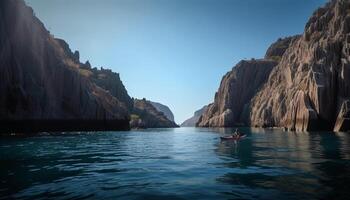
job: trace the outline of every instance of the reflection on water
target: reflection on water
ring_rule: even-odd
[[[349,189],[350,181],[350,163],[343,158],[348,158],[349,154],[345,152],[349,152],[349,146],[347,145],[349,140],[347,135],[343,134],[339,135],[319,134],[318,139],[320,146],[318,154],[313,155],[316,157],[320,157],[322,160],[322,162],[314,163],[315,170],[318,174],[319,178],[319,183],[324,186],[323,192],[324,192],[327,199],[344,198],[348,198],[348,195],[350,195]],[[342,142],[343,140],[343,145],[345,144],[347,146],[342,146]]]
[[[309,133],[296,133],[270,129],[261,129],[239,128],[239,131],[248,135],[237,143],[229,141],[220,142],[219,136],[232,133],[235,129],[178,128],[180,129],[154,129],[124,132],[71,133],[21,138],[0,138],[0,199],[16,198],[37,199],[49,197],[53,198],[74,199],[189,199],[294,199],[346,199],[350,193],[348,189],[350,183],[350,136],[346,133],[329,133],[325,132]]]
[[[309,133],[281,132],[280,130],[266,129],[243,129],[242,132],[250,132],[249,137],[245,140],[236,145],[233,143],[223,142],[219,143],[216,151],[218,155],[235,158],[229,163],[223,163],[227,167],[235,167],[241,169],[234,172],[226,173],[217,180],[235,185],[245,185],[244,192],[241,192],[242,187],[233,188],[232,193],[233,197],[244,198],[270,198],[282,196],[290,198],[319,198],[332,199],[337,198],[343,199],[347,198],[350,193],[347,189],[350,185],[349,139],[349,135],[345,133],[341,133],[337,134],[324,132],[318,133]],[[226,134],[233,130],[217,130],[221,133]],[[254,196],[247,194],[249,190]]]

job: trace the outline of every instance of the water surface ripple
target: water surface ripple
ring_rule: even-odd
[[[55,135],[44,135],[20,138],[16,137],[0,138],[0,199],[44,199],[49,198],[62,199],[249,199],[346,199],[350,194],[350,136],[346,133],[329,133],[325,132],[307,133],[288,133],[277,130],[241,128],[249,136],[236,144],[232,142],[221,142],[219,136],[230,133],[231,129],[179,128],[177,129],[154,129],[123,132],[68,133]]]

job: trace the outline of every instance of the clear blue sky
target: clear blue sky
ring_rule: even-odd
[[[32,6],[37,16],[41,19],[52,34],[67,41],[73,51],[79,50],[82,62],[89,60],[93,66],[109,68],[120,73],[121,78],[130,96],[138,98],[145,98],[168,105],[175,115],[176,122],[180,123],[191,116],[195,110],[213,101],[214,95],[218,88],[223,75],[230,70],[240,59],[261,58],[270,44],[280,37],[302,33],[306,22],[316,8],[324,4],[327,0],[177,0],[26,0],[27,4]]]

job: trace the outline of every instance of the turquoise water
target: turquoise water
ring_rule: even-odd
[[[179,129],[154,129],[126,132],[71,133],[28,137],[0,138],[0,199],[14,198],[19,199],[92,199],[306,199],[346,199],[350,194],[350,135],[346,133],[285,133],[277,130],[257,129],[240,129],[249,136],[236,144],[232,142],[220,142],[219,136],[232,131],[228,129],[177,128]]]

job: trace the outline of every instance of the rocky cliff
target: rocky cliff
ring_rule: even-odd
[[[261,59],[259,60],[242,60],[229,72],[223,77],[218,91],[215,95],[214,103],[210,104],[206,110],[199,119],[197,125],[203,127],[229,127],[243,124],[245,119],[248,114],[247,111],[249,102],[259,89],[266,81],[272,69],[277,63],[275,60]]]
[[[303,35],[280,39],[268,49],[264,60],[242,61],[230,72],[224,76],[219,89],[215,96],[214,103],[209,105],[208,110],[200,117],[198,126],[232,126],[242,124],[261,127],[284,127],[289,130],[305,131],[318,130],[346,131],[350,129],[350,6],[349,0],[332,0],[323,7],[316,10],[306,25]]]
[[[89,121],[85,127],[93,126],[93,121],[113,121],[116,125],[111,125],[113,129],[127,129],[129,124],[129,109],[132,105],[131,100],[118,76],[102,70],[91,69],[85,64],[79,63],[79,52],[71,52],[68,45],[62,40],[56,39],[47,31],[42,23],[35,17],[31,8],[26,6],[22,0],[2,0],[0,4],[0,59],[1,63],[0,74],[0,92],[0,121],[13,122],[44,120],[54,126],[59,124],[52,123],[52,120],[63,121],[71,120],[77,122]],[[40,125],[45,127],[45,123]]]
[[[289,47],[283,55],[279,64],[273,70],[268,80],[261,90],[256,94],[252,101],[250,108],[250,122],[252,126],[275,126],[284,127],[290,130],[306,131],[307,130],[327,130],[342,131],[349,130],[350,74],[350,2],[347,0],[333,0],[324,7],[316,10],[305,26],[305,30],[302,36],[292,42]]]
[[[194,112],[194,115],[190,118],[184,121],[181,125],[181,127],[195,127],[200,117],[206,110],[208,106],[203,106],[202,108]]]
[[[174,121],[174,116],[172,112],[169,108],[169,107],[160,103],[150,101],[150,102],[153,106],[154,107],[160,112],[162,112],[169,120],[174,122],[175,120]]]
[[[91,73],[90,80],[91,80],[98,86],[102,88],[108,92],[111,95],[119,100],[119,101],[124,103],[128,110],[131,110],[133,107],[133,102],[131,98],[128,94],[126,89],[123,84],[120,78],[119,73],[114,72],[109,69],[105,69],[101,66],[100,70],[93,68],[89,70]]]
[[[151,102],[145,99],[134,99],[134,104],[132,113],[131,117],[130,126],[133,128],[160,128],[179,127],[174,122],[170,120],[165,116],[163,112],[158,111],[152,104]]]
[[[274,60],[278,62],[280,61],[283,55],[288,48],[291,42],[296,39],[300,37],[300,35],[297,35],[288,37],[282,38],[280,38],[270,46],[267,50],[264,58],[266,59],[270,59]]]

